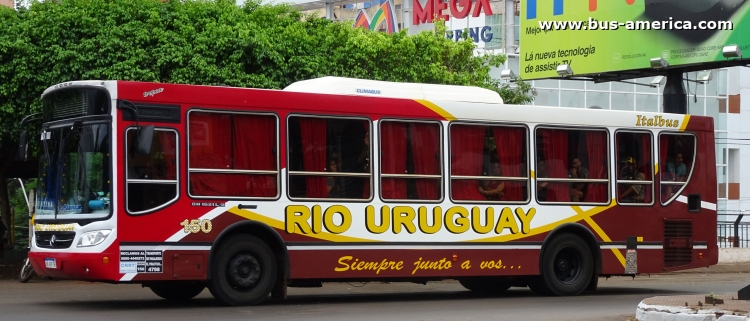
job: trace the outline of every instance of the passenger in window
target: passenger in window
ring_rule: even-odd
[[[666,170],[666,179],[673,181],[682,181],[682,182],[686,181],[687,174],[686,165],[683,161],[683,155],[680,153],[678,153],[675,158],[675,162],[668,162]]]
[[[541,182],[537,181],[537,199],[542,202],[546,201],[547,191],[547,187],[550,182]],[[548,178],[547,167],[545,161],[541,161],[537,163],[537,167],[536,178]]]
[[[620,202],[627,203],[641,203],[645,200],[644,185],[638,184],[632,184],[626,183],[624,184],[620,184],[621,192],[619,198]],[[623,167],[620,173],[620,180],[637,181],[644,181],[645,177],[644,173],[638,171],[636,162],[633,157],[626,157],[623,163]]]
[[[482,182],[478,188],[479,192],[483,195],[489,200],[501,200],[504,194],[503,192],[505,185],[503,181],[497,180],[487,180]],[[491,165],[491,172],[490,176],[502,176],[501,169],[501,165],[494,161]]]
[[[342,136],[341,139],[346,141],[347,146],[341,150],[341,154],[342,161],[337,169],[339,172],[348,173],[369,173],[370,153],[370,145],[369,130],[365,130],[363,136],[359,133],[352,133],[347,136]],[[369,197],[370,193],[369,188],[369,178],[349,176],[343,176],[337,181],[342,198],[360,199]]]
[[[581,166],[581,162],[578,158],[574,158],[571,162],[572,166],[567,177],[575,179],[585,179],[589,178],[589,172],[587,168]],[[570,194],[572,202],[581,202],[584,198],[584,191],[585,183],[579,183],[573,183],[571,186],[571,190]]]
[[[326,180],[328,196],[330,198],[341,198],[342,196],[339,185],[338,181],[338,177],[332,177],[328,176]],[[338,172],[338,166],[337,161],[333,159],[329,162],[328,171],[331,172]]]
[[[358,158],[358,162],[361,167],[361,172],[369,172],[369,168],[370,139],[369,131],[368,130],[365,134],[364,141],[363,139],[364,144],[363,149],[359,157]]]

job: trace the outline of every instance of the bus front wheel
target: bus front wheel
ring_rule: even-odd
[[[164,282],[158,282],[144,285],[151,289],[154,294],[164,299],[174,301],[181,301],[190,300],[202,292],[206,288],[205,283],[188,281],[166,281]]]
[[[561,296],[568,296],[577,295],[584,291],[591,281],[594,270],[594,265],[592,253],[584,240],[574,234],[566,233],[562,233],[554,238],[545,249],[542,255],[541,276],[536,279],[537,283],[531,289],[538,293],[549,294]]]
[[[228,305],[236,306],[245,305],[255,305],[267,299],[272,290],[276,279],[277,270],[276,261],[272,252],[266,244],[256,237],[248,235],[237,235],[229,238],[222,244],[216,253],[211,268],[211,279],[209,283],[209,289],[215,298]]]
[[[473,278],[461,279],[460,278],[459,283],[467,289],[478,294],[483,295],[494,295],[499,294],[507,290],[511,287],[511,284],[503,281],[497,278],[485,277],[477,277]]]

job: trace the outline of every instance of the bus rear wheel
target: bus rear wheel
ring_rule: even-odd
[[[209,283],[209,289],[215,298],[228,305],[236,306],[247,305],[254,305],[262,302],[269,296],[276,280],[277,270],[276,261],[272,252],[265,243],[256,237],[248,235],[237,235],[229,238],[222,244],[216,253],[211,268],[211,279]]]
[[[206,288],[205,284],[201,282],[183,281],[168,281],[164,282],[158,282],[144,285],[151,289],[153,293],[162,298],[173,301],[185,301],[193,298],[202,292]]]
[[[478,294],[485,295],[496,295],[508,290],[512,285],[497,278],[483,277],[474,278],[460,279],[459,283],[467,289]]]
[[[541,294],[549,294],[561,296],[568,296],[577,295],[584,291],[591,281],[594,270],[593,256],[589,248],[583,239],[573,234],[565,233],[557,236],[552,240],[542,254],[541,277],[536,278],[532,290]]]

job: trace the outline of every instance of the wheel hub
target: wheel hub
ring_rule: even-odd
[[[252,255],[248,253],[239,253],[231,258],[228,265],[228,278],[230,282],[239,287],[248,288],[255,286],[260,277],[261,271],[261,266],[257,259]]]
[[[575,282],[579,278],[581,273],[582,259],[578,252],[574,249],[569,248],[565,248],[558,253],[555,258],[554,272],[557,279],[564,284],[570,284]]]

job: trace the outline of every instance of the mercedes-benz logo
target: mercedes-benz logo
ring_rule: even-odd
[[[55,245],[56,239],[56,235],[53,234],[49,242],[50,247],[54,247]]]

